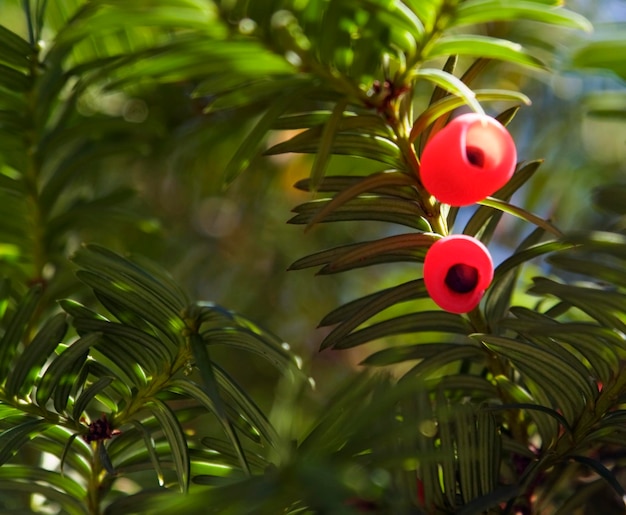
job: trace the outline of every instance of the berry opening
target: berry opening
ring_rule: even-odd
[[[475,267],[465,264],[456,264],[451,266],[446,275],[445,280],[446,286],[455,292],[461,294],[468,293],[475,289],[478,283],[478,271]]]
[[[485,155],[482,149],[477,147],[469,146],[466,149],[466,155],[468,162],[474,166],[482,168],[485,164]]]
[[[466,235],[448,235],[434,242],[428,250],[424,258],[423,273],[424,285],[431,299],[441,308],[452,313],[467,313],[476,308],[493,278],[494,269],[493,262],[487,248],[476,238]]]

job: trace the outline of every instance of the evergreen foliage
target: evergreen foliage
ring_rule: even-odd
[[[278,514],[315,513],[471,514],[572,513],[587,506],[605,513],[623,513],[626,493],[621,472],[626,445],[626,238],[620,224],[569,231],[519,205],[517,192],[542,171],[539,156],[522,156],[509,183],[467,211],[440,203],[426,191],[418,175],[422,150],[459,108],[493,116],[507,127],[531,100],[523,92],[502,87],[498,77],[507,70],[547,75],[558,63],[558,37],[592,31],[588,19],[552,1],[450,0],[27,0],[6,3],[0,38],[0,512],[89,514],[156,513]],[[185,254],[159,230],[158,210],[150,210],[150,192],[137,192],[133,175],[155,170],[148,184],[167,189],[167,178],[154,163],[167,159],[179,175],[195,150],[207,163],[204,180],[242,189],[243,180],[262,188],[254,169],[261,155],[312,154],[309,175],[294,186],[312,195],[296,207],[289,223],[325,231],[345,224],[344,240],[296,259],[290,270],[315,269],[319,276],[411,266],[411,278],[398,283],[371,281],[372,290],[333,309],[319,322],[327,331],[320,348],[328,352],[365,347],[364,370],[349,375],[330,397],[315,405],[306,366],[291,347],[260,324],[206,299],[195,299],[166,269]],[[469,235],[490,246],[507,219],[525,222],[511,252],[499,262],[481,304],[465,315],[442,311],[430,300],[420,270],[431,244],[452,233]],[[616,60],[623,38],[580,45],[565,66],[607,69],[624,78],[624,59]],[[608,185],[593,192],[597,206],[617,219],[624,215],[625,187]],[[277,383],[270,400],[259,395],[245,376],[247,354]],[[225,166],[200,147],[219,137],[238,141]],[[542,41],[521,37],[511,26],[541,26]]]

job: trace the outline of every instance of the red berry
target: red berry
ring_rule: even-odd
[[[475,203],[492,194],[507,183],[515,169],[517,157],[515,143],[506,128],[495,119],[474,113],[468,113],[454,119],[427,143],[421,156],[420,171],[420,178],[427,191],[441,202],[455,206],[463,206]]]
[[[423,270],[425,286],[432,300],[441,308],[452,313],[465,313],[475,308],[479,303],[486,289],[493,279],[493,262],[488,250],[478,239],[465,235],[451,235],[436,241],[429,249],[425,257]]]

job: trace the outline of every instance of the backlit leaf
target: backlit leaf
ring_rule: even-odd
[[[507,40],[484,36],[476,35],[455,35],[441,37],[430,49],[428,53],[428,57],[432,58],[440,56],[457,55],[468,55],[476,57],[495,59],[516,63],[531,67],[542,67],[542,63],[537,59],[525,51],[521,45]]]
[[[461,98],[465,104],[478,114],[485,115],[483,108],[477,100],[475,92],[459,79],[451,74],[435,68],[423,68],[414,72],[416,77],[424,79],[429,81],[452,94]]]
[[[592,28],[591,23],[581,15],[561,7],[554,7],[540,2],[524,1],[509,2],[501,0],[470,0],[459,5],[455,14],[455,25],[471,24],[520,19],[526,19],[590,32]]]

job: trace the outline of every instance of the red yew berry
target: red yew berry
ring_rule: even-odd
[[[422,153],[420,167],[420,178],[427,191],[441,202],[455,206],[463,206],[472,204],[484,199],[506,184],[513,174],[516,165],[517,155],[515,144],[507,129],[495,119],[474,113],[467,113],[456,118],[428,141]]]
[[[470,311],[478,305],[486,289],[493,279],[493,262],[488,250],[478,239],[465,235],[451,235],[436,241],[429,249],[425,257],[423,271],[425,286],[432,300],[441,308],[452,313],[465,313]]]

